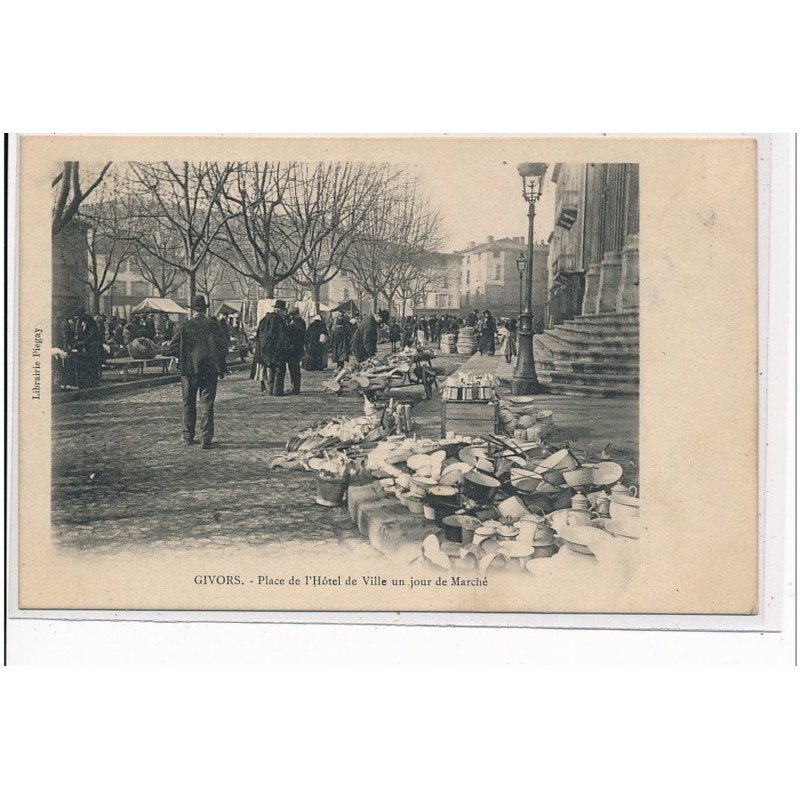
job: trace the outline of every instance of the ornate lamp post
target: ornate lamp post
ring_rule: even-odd
[[[523,187],[523,196],[528,204],[528,254],[525,275],[525,306],[520,316],[519,335],[519,352],[512,380],[512,395],[531,395],[537,393],[540,389],[535,369],[533,350],[533,318],[532,305],[534,232],[535,206],[542,193],[544,179],[549,165],[543,163],[524,163],[517,166],[522,179]]]
[[[526,255],[522,251],[516,261],[516,263],[519,275],[519,308],[518,315],[521,315],[523,310],[523,287],[522,283],[527,263]]]

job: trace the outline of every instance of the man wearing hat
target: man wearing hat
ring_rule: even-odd
[[[287,361],[292,387],[291,394],[300,394],[301,382],[301,371],[300,367],[304,352],[306,335],[306,325],[301,315],[298,307],[293,307],[289,313],[287,325],[287,330],[289,342],[288,346]]]
[[[227,343],[217,320],[206,316],[207,304],[204,297],[198,295],[191,303],[195,316],[179,326],[167,349],[166,354],[178,356],[178,365],[181,376],[183,419],[183,442],[189,445],[194,444],[196,428],[198,394],[200,399],[200,432],[202,449],[210,448],[214,433],[214,406],[218,378],[223,378],[227,371],[226,361]]]
[[[284,384],[289,348],[289,338],[286,317],[286,301],[278,298],[274,305],[274,311],[265,315],[259,323],[256,335],[256,343],[251,378],[260,380],[262,392],[268,390],[270,395],[284,396]]]

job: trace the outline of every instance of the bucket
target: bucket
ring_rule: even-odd
[[[317,493],[314,499],[317,504],[327,507],[335,507],[342,504],[349,482],[349,478],[348,473],[341,477],[325,476],[317,473],[316,480]]]

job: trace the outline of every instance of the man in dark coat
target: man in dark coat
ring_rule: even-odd
[[[365,316],[357,326],[352,341],[352,353],[356,357],[357,361],[362,362],[375,355],[377,351],[378,333],[378,325],[388,317],[387,311],[380,311]]]
[[[227,371],[226,362],[227,345],[217,320],[206,316],[207,305],[204,297],[198,295],[191,304],[196,316],[179,326],[167,349],[166,355],[178,355],[178,365],[181,376],[183,423],[182,439],[188,445],[194,444],[197,418],[197,399],[199,393],[200,403],[200,431],[202,449],[209,449],[214,435],[214,407],[218,378],[223,378]]]
[[[336,364],[337,370],[342,369],[350,354],[350,337],[349,326],[341,313],[338,313],[333,322],[330,341],[331,358]]]
[[[259,371],[263,370],[265,377],[261,378],[261,391],[269,390],[269,395],[284,396],[284,384],[289,346],[289,341],[286,318],[286,300],[279,299],[275,301],[274,311],[265,315],[258,325],[256,336],[256,346],[251,378],[254,378]]]
[[[306,325],[301,316],[298,308],[294,307],[289,314],[287,326],[288,342],[287,362],[292,386],[291,394],[300,394],[301,382],[301,375],[300,364],[304,353],[306,330]]]

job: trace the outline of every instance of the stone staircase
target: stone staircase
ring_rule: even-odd
[[[554,394],[602,397],[635,396],[639,391],[639,315],[637,310],[623,313],[576,317],[534,337],[534,353],[538,378]]]

